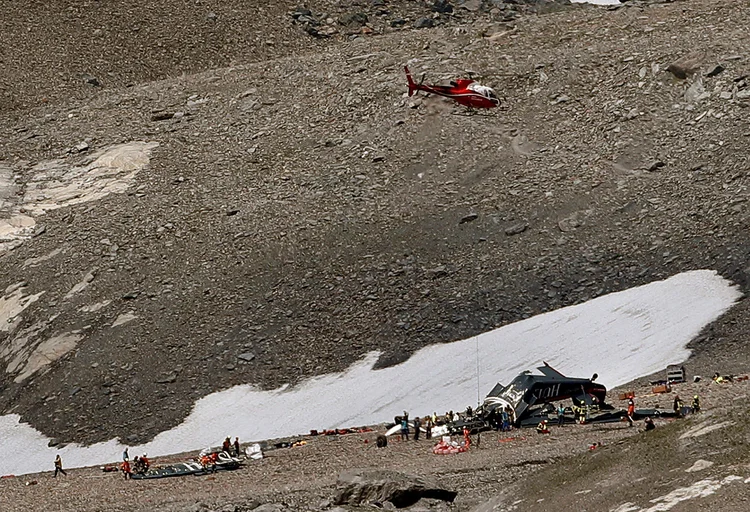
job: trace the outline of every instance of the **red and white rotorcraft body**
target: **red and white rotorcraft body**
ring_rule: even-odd
[[[404,67],[408,83],[409,90],[408,94],[411,96],[418,91],[434,94],[449,98],[466,107],[488,109],[499,106],[500,102],[493,89],[487,86],[480,85],[471,79],[459,79],[452,81],[450,86],[438,85],[426,85],[415,83],[407,66]]]

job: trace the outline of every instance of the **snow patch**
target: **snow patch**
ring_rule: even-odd
[[[41,292],[33,295],[24,295],[25,283],[21,282],[7,287],[5,296],[0,297],[0,332],[13,332],[21,320],[20,314],[33,303],[37,301],[45,292]]]
[[[82,281],[74,285],[67,293],[64,297],[65,301],[73,297],[73,296],[87,288],[94,279],[96,275],[97,269],[93,269],[87,273],[82,280]]]
[[[27,185],[23,201],[25,209],[33,215],[40,215],[55,209],[100,199],[112,193],[124,193],[134,179],[137,173],[149,164],[151,151],[159,144],[155,142],[133,142],[113,146],[94,152],[76,166],[71,166],[64,160],[58,160],[43,162],[32,168],[31,182]]]
[[[159,143],[138,141],[108,147],[91,153],[78,160],[77,165],[71,165],[69,158],[40,162],[25,173],[26,183],[25,188],[18,182],[9,166],[0,164],[0,254],[16,247],[33,235],[36,225],[35,218],[55,209],[100,199],[110,194],[125,192],[137,174],[149,164],[151,152]]]
[[[76,283],[65,295],[65,300],[72,298],[75,294],[80,293],[84,290],[89,286],[96,276],[97,269],[89,270],[89,273],[84,276],[80,283]]]
[[[418,416],[446,409],[460,410],[490,390],[498,381],[507,383],[521,370],[538,366],[544,360],[563,373],[573,376],[587,376],[597,372],[602,383],[612,388],[685,360],[690,354],[685,345],[707,325],[729,309],[741,295],[737,288],[713,271],[694,271],[537,316],[464,340],[425,347],[397,366],[373,370],[380,354],[373,351],[342,373],[316,376],[296,386],[262,391],[250,385],[241,385],[201,398],[181,425],[157,435],[153,441],[135,449],[157,456],[181,452],[220,442],[226,431],[247,440],[276,438],[323,429],[381,423],[405,409]],[[19,474],[47,469],[57,449],[47,447],[48,439],[13,415],[0,417],[0,473]],[[71,468],[115,461],[124,447],[114,439],[88,447],[72,444],[58,450]],[[25,446],[23,457],[19,456],[17,446]]]
[[[19,383],[31,376],[45,366],[60,358],[74,348],[84,336],[78,332],[71,332],[57,335],[42,342],[36,348],[30,355],[25,363],[21,374],[14,379],[14,382]]]
[[[111,326],[112,327],[116,327],[122,325],[138,318],[133,310],[122,314],[120,314]]]
[[[641,510],[641,508],[633,503],[628,502],[621,505],[616,508],[610,510],[609,512],[632,512],[636,511]]]
[[[53,258],[59,254],[63,252],[64,247],[59,247],[47,254],[36,258],[30,258],[24,261],[23,266],[25,269],[28,265],[33,267],[37,265]]]
[[[10,361],[6,369],[7,373],[16,373],[25,363],[28,359],[34,347],[32,342],[46,327],[55,317],[54,315],[48,322],[44,321],[38,322],[29,327],[18,332],[10,341],[6,341],[0,350],[0,358]]]
[[[108,305],[113,301],[109,300],[106,300],[101,302],[90,305],[83,306],[78,309],[79,312],[84,312],[89,313],[98,311]]]
[[[710,461],[699,459],[689,468],[684,471],[688,472],[688,473],[692,472],[696,472],[704,470],[714,465],[714,463]]]

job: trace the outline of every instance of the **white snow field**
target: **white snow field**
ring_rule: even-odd
[[[597,298],[587,302],[537,316],[467,339],[423,348],[402,364],[389,368],[372,370],[379,354],[373,351],[343,373],[318,376],[293,387],[286,386],[266,392],[249,385],[240,385],[202,398],[182,424],[160,434],[147,445],[131,448],[132,455],[146,452],[152,457],[218,445],[225,436],[239,436],[242,441],[268,439],[306,433],[310,430],[384,423],[407,409],[412,416],[463,409],[484,397],[497,382],[507,383],[523,370],[534,368],[545,361],[568,376],[589,377],[596,371],[600,382],[611,388],[685,360],[691,353],[685,346],[701,329],[727,311],[742,295],[737,287],[712,271],[700,270],[679,274],[665,280]],[[48,448],[48,438],[20,420],[18,415],[0,416],[0,474],[20,474],[52,469],[55,454],[60,452],[66,467],[80,467],[117,461],[124,446],[115,439],[87,447],[71,444],[59,449]]]

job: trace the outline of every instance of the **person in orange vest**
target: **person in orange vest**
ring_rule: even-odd
[[[635,409],[635,405],[634,400],[631,396],[628,401],[627,413],[627,417],[629,424],[629,426],[633,426],[634,422],[633,423],[633,418]]]
[[[125,459],[121,465],[121,469],[123,473],[125,479],[130,479],[131,477],[131,469],[129,460]]]
[[[467,449],[471,445],[470,432],[468,428],[463,428],[464,443]]]

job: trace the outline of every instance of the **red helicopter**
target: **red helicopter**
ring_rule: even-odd
[[[462,105],[472,108],[480,108],[489,109],[499,106],[500,101],[492,88],[478,84],[472,79],[459,79],[452,81],[450,86],[438,85],[424,85],[415,83],[407,66],[404,67],[408,83],[409,90],[408,95],[411,96],[417,91],[422,91],[446,97],[451,99]]]

